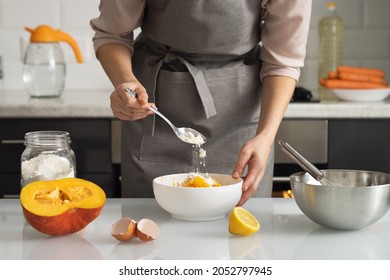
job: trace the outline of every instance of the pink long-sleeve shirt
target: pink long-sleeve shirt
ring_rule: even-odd
[[[261,4],[263,11],[261,16],[263,24],[261,26],[261,47],[260,58],[262,62],[260,77],[262,79],[267,76],[288,76],[298,81],[300,74],[300,68],[304,66],[304,60],[306,52],[307,38],[309,29],[312,0],[261,0]],[[132,54],[134,40],[133,31],[142,25],[146,0],[101,0],[99,7],[101,13],[99,17],[91,20],[91,26],[95,33],[93,38],[95,51],[102,45],[109,43],[116,43],[121,44],[129,48]]]

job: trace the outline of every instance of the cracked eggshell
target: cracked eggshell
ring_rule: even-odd
[[[119,241],[123,242],[131,240],[135,235],[136,233],[136,222],[132,219],[128,217],[125,217],[120,219],[112,225],[111,231],[111,235]]]
[[[160,231],[158,225],[153,221],[149,219],[142,219],[137,223],[136,228],[136,235],[140,240],[144,241],[148,241],[155,240],[159,235]]]

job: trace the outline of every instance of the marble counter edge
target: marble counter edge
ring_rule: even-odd
[[[353,102],[331,101],[323,101],[325,102],[313,103],[290,103],[284,116],[285,119],[295,118],[300,119],[306,118],[327,119],[352,118],[356,119],[385,118],[390,118],[390,101],[378,102]]]
[[[30,98],[26,92],[18,90],[0,91],[0,118],[110,118],[114,119],[112,111],[110,107],[110,90],[73,90],[65,91],[61,97],[57,98]],[[336,100],[327,100],[316,103],[290,103],[283,118],[288,119],[327,119],[348,118],[361,119],[390,118],[390,99],[379,102],[352,102],[340,101]]]
[[[26,92],[18,90],[10,90],[0,92],[0,118],[110,118],[114,118],[110,105],[110,90],[73,90],[65,91],[60,97],[54,98],[30,98]]]

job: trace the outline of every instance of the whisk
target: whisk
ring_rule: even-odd
[[[307,172],[315,179],[321,183],[321,185],[329,186],[334,187],[344,187],[343,185],[339,183],[329,179],[325,177],[324,173],[322,172],[312,164],[292,147],[292,146],[287,143],[286,143],[281,140],[276,141],[278,142],[284,152],[291,158]]]

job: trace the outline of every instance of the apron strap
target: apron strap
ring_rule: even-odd
[[[184,64],[193,78],[204,109],[207,120],[208,119],[213,116],[217,114],[214,102],[208,86],[205,79],[203,72],[198,68],[181,57],[178,57],[178,60]],[[169,58],[169,52],[165,58]]]
[[[146,76],[147,82],[148,85],[152,85],[151,92],[148,93],[149,97],[149,101],[155,103],[156,98],[155,97],[156,87],[157,83],[157,79],[158,73],[161,68],[162,64],[164,64],[160,61],[154,65],[149,71]],[[154,114],[142,120],[144,124],[143,125],[145,131],[144,132],[145,134],[154,135],[154,131],[155,125],[156,114]]]
[[[213,99],[205,78],[203,72],[197,67],[190,63],[181,56],[175,53],[169,52],[171,51],[166,51],[161,59],[156,62],[150,69],[147,75],[148,80],[147,84],[152,85],[152,89],[149,95],[149,99],[151,102],[155,102],[155,94],[156,90],[157,78],[159,72],[161,68],[164,63],[168,64],[174,61],[178,61],[186,66],[193,79],[203,106],[206,118],[208,119],[216,115],[217,113]],[[149,118],[144,119],[145,123],[145,129],[153,135],[154,134],[155,120],[155,114]],[[158,48],[160,54],[162,52],[161,48]]]

